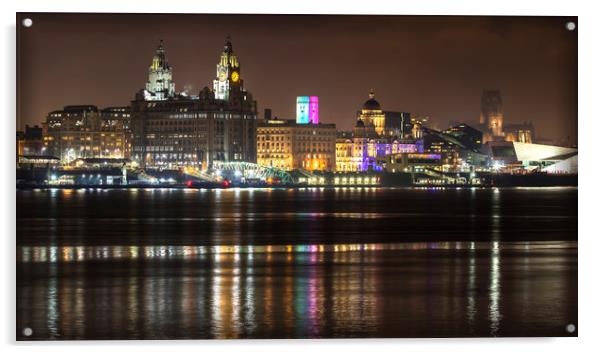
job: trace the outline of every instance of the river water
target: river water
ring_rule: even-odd
[[[577,323],[577,188],[445,189],[391,188],[309,188],[305,189],[238,189],[216,190],[174,189],[49,189],[17,190],[17,339],[77,339],[289,338],[516,336],[575,336],[565,326]],[[32,329],[28,337],[23,330]]]

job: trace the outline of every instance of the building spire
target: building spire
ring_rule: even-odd
[[[374,93],[374,89],[371,89],[369,93],[369,99],[374,99],[375,95]]]
[[[224,48],[224,52],[231,54],[233,51],[231,42],[231,38],[230,34],[227,34],[226,38],[226,42]]]
[[[154,56],[152,61],[151,68],[150,69],[155,71],[160,69],[167,70],[169,69],[169,67],[166,56],[165,51],[163,44],[163,40],[161,39],[157,48],[155,56]]]

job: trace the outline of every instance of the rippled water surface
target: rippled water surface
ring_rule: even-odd
[[[350,188],[328,189],[182,190],[178,189],[102,190],[17,190],[17,339],[113,339],[396,337],[487,336],[567,336],[566,324],[577,323],[577,190],[573,188],[501,189],[408,189]],[[32,328],[32,336],[23,336],[23,328]]]

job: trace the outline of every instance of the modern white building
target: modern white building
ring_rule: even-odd
[[[525,169],[531,171],[538,171],[559,174],[578,174],[578,149],[558,146],[517,142],[503,142],[491,142],[487,143],[490,156],[494,166],[501,166]]]
[[[576,148],[562,147],[550,145],[534,144],[530,144],[518,142],[513,142],[514,150],[516,154],[517,160],[522,162],[523,166],[528,169],[539,169],[546,172],[553,173],[557,173],[578,174],[578,151]]]

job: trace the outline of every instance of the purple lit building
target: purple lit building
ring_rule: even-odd
[[[378,164],[379,158],[394,154],[406,153],[422,153],[422,144],[413,139],[404,139],[401,127],[401,118],[399,122],[399,127],[395,126],[395,130],[386,130],[385,118],[379,102],[375,100],[374,92],[370,92],[369,99],[363,105],[357,120],[353,133],[339,135],[336,145],[336,163],[338,172],[382,171],[382,166]]]

